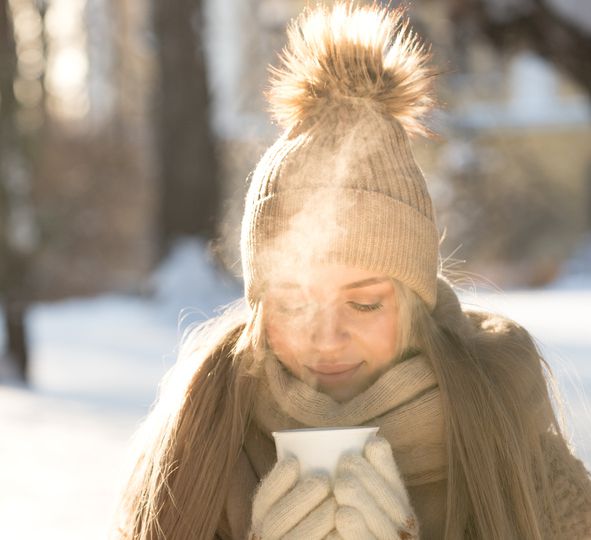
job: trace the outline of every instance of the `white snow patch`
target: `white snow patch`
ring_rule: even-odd
[[[205,320],[214,315],[218,308],[231,302],[242,295],[242,287],[238,280],[218,269],[205,243],[201,240],[185,239],[179,241],[168,257],[154,274],[152,282],[156,297],[161,309],[166,316],[176,317],[181,313],[191,313]]]

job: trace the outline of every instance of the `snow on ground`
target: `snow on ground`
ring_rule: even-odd
[[[215,271],[200,244],[182,243],[155,275],[153,299],[108,295],[95,298],[34,306],[28,317],[32,347],[32,388],[0,385],[0,538],[10,540],[96,540],[106,538],[126,460],[129,438],[153,402],[160,379],[174,361],[179,335],[179,312],[183,308],[181,328],[211,316],[217,306],[226,304],[240,295],[241,287]]]
[[[187,307],[183,324],[209,317],[216,306],[225,304],[240,295],[240,288],[215,270],[199,244],[183,243],[155,275],[153,284],[155,295],[149,299],[114,295],[35,306],[29,316],[32,344],[32,387],[25,388],[14,385],[0,387],[0,539],[91,540],[106,538],[119,484],[126,462],[129,438],[154,399],[159,380],[174,360],[179,333],[177,327],[179,309]],[[571,425],[578,454],[591,466],[591,415],[583,409],[591,394],[591,283],[583,284],[579,279],[578,285],[542,291],[515,291],[504,294],[467,293],[462,296],[465,301],[509,315],[528,328],[538,340],[554,369],[571,411]]]

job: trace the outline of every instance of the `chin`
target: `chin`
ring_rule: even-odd
[[[339,387],[319,387],[317,390],[328,395],[334,400],[338,402],[344,402],[348,401],[352,399],[363,391],[363,388],[361,388],[357,385],[353,386]]]

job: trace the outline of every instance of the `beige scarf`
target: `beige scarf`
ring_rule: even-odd
[[[427,359],[421,354],[397,362],[369,388],[348,402],[338,403],[326,395],[315,390],[292,375],[273,354],[268,354],[264,365],[265,375],[261,380],[255,401],[254,420],[260,434],[257,441],[246,441],[247,453],[259,475],[265,474],[269,467],[269,452],[273,453],[271,431],[309,427],[379,426],[378,434],[387,439],[392,447],[394,456],[408,486],[417,486],[446,478],[447,458],[444,435],[444,425],[439,388],[433,371]],[[260,449],[263,442],[261,437],[268,440],[262,445],[267,447],[266,458],[258,452],[249,452],[248,447]]]

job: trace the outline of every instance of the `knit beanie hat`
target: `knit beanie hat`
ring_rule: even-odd
[[[268,97],[274,117],[285,129],[276,142],[267,150],[254,170],[247,195],[242,225],[241,250],[246,296],[251,305],[259,299],[269,278],[284,270],[305,273],[313,263],[332,263],[356,267],[394,277],[416,292],[432,311],[436,301],[438,258],[438,234],[431,201],[424,178],[412,154],[408,135],[428,132],[419,120],[432,104],[430,90],[433,73],[426,65],[429,55],[409,27],[403,11],[376,7],[356,7],[348,3],[337,3],[332,8],[318,7],[304,12],[288,27],[288,44],[282,53],[280,67],[273,69]]]

